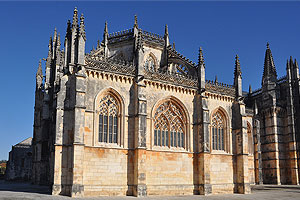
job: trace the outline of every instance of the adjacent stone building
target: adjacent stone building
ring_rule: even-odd
[[[262,89],[248,93],[242,91],[242,76],[239,58],[235,58],[233,85],[206,80],[203,50],[199,48],[199,59],[197,64],[189,60],[177,51],[174,45],[170,45],[168,29],[166,25],[164,37],[141,29],[135,16],[133,28],[123,31],[109,34],[106,22],[102,42],[97,44],[97,48],[86,54],[85,49],[86,37],[83,14],[78,23],[78,12],[75,8],[72,23],[68,21],[63,51],[61,47],[60,35],[55,31],[49,42],[49,48],[44,78],[41,61],[38,68],[36,79],[33,150],[33,183],[52,185],[52,193],[74,196],[127,195],[141,196],[152,195],[179,195],[229,193],[249,193],[251,184],[267,183],[280,184],[298,184],[298,153],[299,116],[299,75],[297,62],[291,59],[287,65],[287,76],[278,80],[270,48],[266,50]]]
[[[30,137],[17,144],[12,146],[12,150],[9,153],[9,159],[7,163],[5,174],[5,179],[8,180],[28,181],[31,180],[32,172],[32,146],[31,148],[32,141],[32,137]]]

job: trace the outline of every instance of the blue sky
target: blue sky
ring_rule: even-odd
[[[113,32],[132,28],[134,15],[138,16],[139,27],[148,31],[163,35],[165,24],[168,24],[171,43],[175,42],[176,50],[197,63],[198,48],[202,45],[204,53],[206,66],[206,78],[212,80],[217,76],[219,81],[229,84],[233,83],[234,58],[237,53],[241,62],[243,82],[243,89],[247,92],[250,83],[253,89],[260,88],[266,44],[269,41],[279,77],[285,75],[285,69],[286,59],[292,56],[299,59],[300,41],[300,2],[0,2],[0,22],[1,26],[0,39],[1,76],[0,81],[1,96],[0,101],[1,108],[0,123],[0,159],[7,159],[11,146],[32,135],[33,123],[35,75],[39,59],[47,57],[47,47],[50,35],[52,35],[56,26],[63,40],[65,35],[67,19],[72,19],[73,10],[76,5],[80,14],[84,12],[87,37],[86,52],[90,51],[92,47],[97,45],[97,40],[102,38],[105,20],[107,20],[109,32]]]

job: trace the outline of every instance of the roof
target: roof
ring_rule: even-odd
[[[15,145],[13,146],[31,146],[32,142],[32,137],[30,137],[22,141]]]

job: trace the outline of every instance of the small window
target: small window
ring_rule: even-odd
[[[154,56],[149,56],[145,62],[145,68],[150,71],[156,71],[156,66],[155,61],[153,57]]]

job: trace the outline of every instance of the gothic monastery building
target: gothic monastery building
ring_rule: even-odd
[[[167,25],[163,37],[141,29],[135,16],[133,28],[110,34],[106,22],[102,42],[98,42],[97,48],[89,52],[85,51],[86,36],[83,15],[78,19],[78,12],[75,7],[72,23],[68,21],[63,50],[60,37],[56,30],[50,40],[44,75],[40,61],[36,77],[36,89],[35,93],[32,177],[33,184],[50,185],[54,195],[66,195],[74,197],[112,195],[131,195],[135,196],[158,195],[189,195],[227,193],[251,193],[251,184],[299,184],[300,128],[299,70],[298,63],[291,58],[287,61],[285,77],[278,78],[269,44],[266,50],[261,90],[242,92],[242,74],[238,56],[236,56],[233,85],[224,84],[217,81],[210,81],[205,79],[205,64],[202,50],[200,47],[198,63],[192,62],[177,51],[174,45],[170,45]]]

